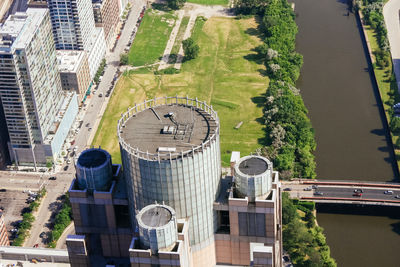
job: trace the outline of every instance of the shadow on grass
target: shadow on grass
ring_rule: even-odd
[[[259,144],[263,146],[267,146],[268,145],[268,141],[265,124],[265,120],[263,116],[260,117],[255,119],[256,122],[264,126],[262,128],[264,135],[262,138],[258,138],[258,144]],[[265,96],[263,95],[260,96],[252,97],[251,100],[257,107],[262,108],[263,108],[264,111],[265,103]]]

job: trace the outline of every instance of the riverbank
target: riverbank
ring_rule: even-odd
[[[311,202],[301,201],[297,199],[290,199],[288,193],[284,192],[282,195],[282,218],[283,226],[282,230],[283,238],[283,244],[284,250],[288,252],[294,265],[299,266],[318,266],[333,267],[337,266],[336,262],[330,255],[330,250],[323,232],[323,228],[318,226],[315,215],[315,203]]]
[[[400,153],[400,136],[393,133],[390,129],[391,114],[395,100],[399,100],[399,95],[396,80],[393,71],[393,63],[390,61],[387,67],[378,67],[376,63],[375,54],[378,52],[379,48],[376,32],[372,27],[366,24],[363,18],[362,9],[358,9],[356,12],[357,23],[361,26],[363,40],[366,46],[369,64],[372,66],[372,79],[379,93],[379,100],[381,107],[384,111],[385,115],[384,118],[384,122],[390,136],[390,143],[388,144],[395,156],[395,164],[397,173],[396,176],[399,177]]]

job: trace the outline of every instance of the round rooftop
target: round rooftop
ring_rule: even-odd
[[[165,207],[161,206],[155,206],[146,210],[141,214],[140,218],[143,224],[149,227],[160,227],[165,225],[169,223],[172,217],[172,214],[170,210]]]
[[[125,120],[125,125],[121,130],[119,134],[120,138],[134,149],[137,149],[142,152],[154,154],[158,153],[162,154],[179,153],[187,151],[199,146],[216,133],[217,133],[218,125],[215,119],[209,114],[203,110],[194,106],[182,104],[169,104],[167,105],[161,105],[145,109]]]
[[[78,159],[78,165],[79,165],[86,168],[93,168],[98,167],[102,165],[109,160],[110,156],[108,152],[104,150],[97,148],[91,148],[93,149],[89,149],[82,152]]]
[[[249,156],[242,158],[238,163],[238,168],[243,174],[250,175],[259,175],[267,171],[269,167],[269,161],[265,158],[257,156]]]

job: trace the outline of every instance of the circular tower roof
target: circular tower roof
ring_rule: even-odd
[[[112,167],[111,158],[110,154],[106,151],[102,149],[98,148],[93,148],[85,150],[81,153],[77,161],[76,166],[76,174],[78,182],[78,186],[82,189],[95,190],[99,190],[101,191],[108,190],[108,187],[112,179]]]
[[[150,209],[145,210],[141,215],[141,219],[143,224],[149,227],[158,227],[163,226],[169,223],[172,217],[172,213],[171,212],[168,208],[161,206],[151,206]]]
[[[194,99],[174,97],[169,98],[167,97],[147,101],[131,108],[122,117],[118,124],[118,134],[121,146],[132,153],[138,153],[142,157],[150,159],[160,156],[167,156],[178,157],[183,153],[185,154],[202,147],[215,137],[218,131],[218,118],[216,112],[210,107],[204,103]]]
[[[139,233],[140,241],[141,245],[145,248],[150,248],[153,253],[157,254],[160,249],[167,249],[173,247],[177,239],[177,228],[175,211],[169,206],[156,204],[152,204],[145,207],[140,211],[136,217],[138,223],[139,229]]]
[[[250,201],[254,201],[256,197],[259,197],[265,195],[270,192],[272,185],[272,163],[267,159],[263,157],[259,156],[247,156],[240,159],[235,165],[235,180],[236,188],[239,194],[243,197],[248,197]]]

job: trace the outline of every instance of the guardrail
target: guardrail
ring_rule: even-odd
[[[356,198],[358,199],[352,198],[347,198],[327,197],[301,197],[301,200],[305,200],[323,203],[333,203],[354,204],[358,204],[377,205],[396,206],[400,206],[400,200],[390,200],[384,199],[386,200],[378,199],[368,199]]]

